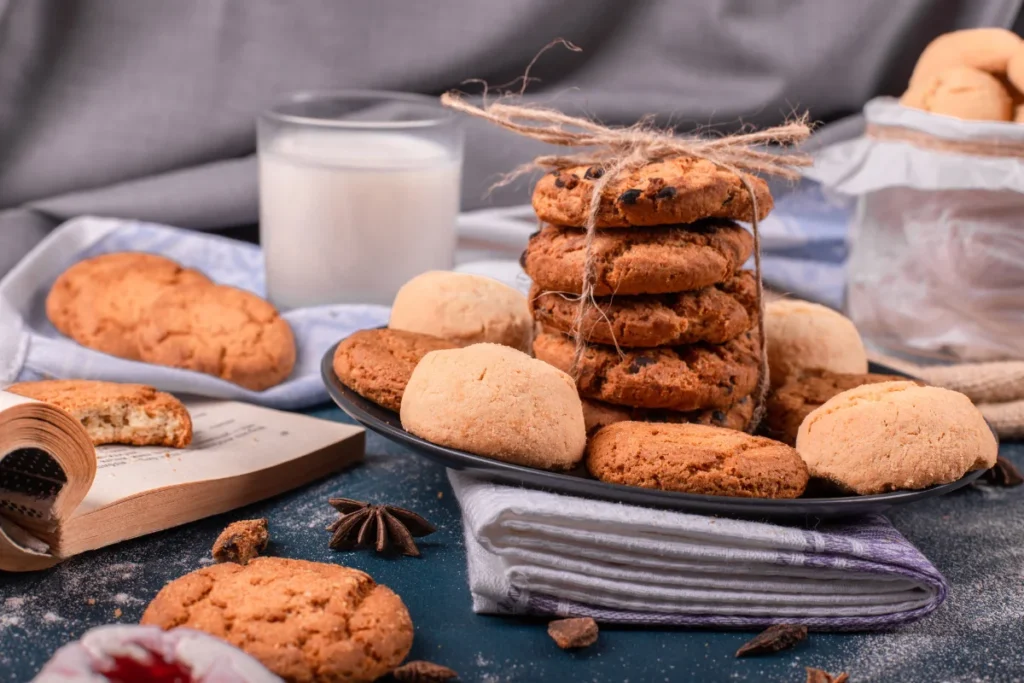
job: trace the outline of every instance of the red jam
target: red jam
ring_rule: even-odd
[[[101,673],[112,683],[194,683],[189,669],[177,663],[168,663],[156,654],[150,652],[151,662],[147,664],[142,663],[126,657],[114,657],[114,667]]]

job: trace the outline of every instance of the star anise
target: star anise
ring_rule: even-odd
[[[1014,487],[1024,483],[1024,479],[1015,467],[1012,462],[1001,456],[998,455],[996,465],[981,475],[980,480],[990,485],[1000,487]]]
[[[326,528],[333,534],[328,547],[335,550],[350,550],[375,545],[377,552],[384,552],[393,547],[406,556],[420,556],[419,550],[412,538],[425,536],[437,531],[434,526],[418,514],[396,506],[371,504],[344,498],[330,498],[328,503],[341,513],[341,517]]]

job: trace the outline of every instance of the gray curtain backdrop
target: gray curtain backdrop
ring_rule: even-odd
[[[1016,25],[1022,0],[289,0],[0,0],[0,276],[60,221],[83,213],[144,219],[204,230],[228,230],[256,224],[255,115],[283,94],[294,90],[362,87],[438,94],[472,77],[498,84],[513,80],[542,46],[561,36],[584,48],[582,54],[552,49],[538,64],[533,92],[572,112],[586,112],[608,123],[630,123],[651,112],[685,130],[699,124],[776,123],[795,109],[807,109],[816,120],[831,122],[855,114],[873,95],[901,93],[919,51],[937,34],[960,27]],[[526,202],[527,181],[484,198],[486,188],[500,174],[544,148],[477,122],[468,122],[463,208]],[[823,137],[856,133],[856,118],[822,130]]]

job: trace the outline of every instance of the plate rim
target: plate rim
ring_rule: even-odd
[[[571,485],[596,486],[609,492],[608,499],[618,490],[630,498],[640,492],[652,501],[645,506],[657,507],[660,500],[691,504],[695,507],[728,507],[747,508],[752,515],[761,512],[777,517],[838,517],[871,514],[867,511],[852,509],[847,514],[821,511],[789,512],[793,506],[833,506],[854,508],[889,507],[950,493],[972,483],[984,473],[985,469],[971,470],[958,480],[921,489],[900,490],[877,494],[785,499],[721,496],[652,489],[605,482],[595,478],[580,477],[564,472],[545,470],[507,462],[432,443],[405,430],[383,421],[350,400],[344,393],[357,393],[343,384],[334,371],[332,358],[343,339],[333,343],[321,359],[321,377],[330,397],[337,407],[366,428],[402,445],[421,457],[432,460],[457,471],[477,469],[510,476],[521,473],[528,479],[541,478],[566,483],[563,487],[550,487],[566,495],[586,497],[586,493],[568,490]],[[874,366],[890,374],[918,379],[913,376],[880,363],[871,362]],[[474,468],[448,462],[452,457],[474,463]],[[422,451],[444,454],[444,458],[425,455]],[[536,488],[544,488],[524,481],[521,485]],[[661,509],[680,509],[680,504]],[[360,400],[370,403],[369,399],[359,396]]]

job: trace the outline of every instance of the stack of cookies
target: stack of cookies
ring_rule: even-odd
[[[671,159],[618,175],[601,193],[592,248],[595,270],[594,293],[597,306],[590,306],[578,332],[588,344],[579,365],[577,385],[584,404],[588,433],[617,421],[696,422],[742,430],[747,427],[755,408],[751,396],[758,383],[761,357],[757,329],[758,303],[754,274],[740,269],[753,252],[753,235],[734,221],[752,221],[754,206],[741,178],[701,159]],[[600,167],[575,167],[549,173],[536,185],[532,204],[542,224],[523,254],[522,265],[534,283],[529,299],[532,313],[541,328],[533,344],[536,357],[568,372],[574,359],[577,305],[584,284],[585,226],[595,182],[604,174]],[[767,184],[758,178],[746,176],[756,195],[758,219],[763,219],[773,207]]]

